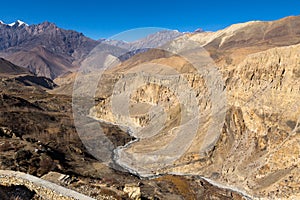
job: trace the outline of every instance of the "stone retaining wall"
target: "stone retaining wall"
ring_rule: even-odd
[[[36,177],[31,175],[20,172],[4,170],[0,170],[0,184],[6,186],[17,185],[21,185],[25,186],[29,189],[36,192],[38,195],[46,199],[65,200],[95,200],[92,198],[84,195],[69,189],[63,187],[45,180]]]

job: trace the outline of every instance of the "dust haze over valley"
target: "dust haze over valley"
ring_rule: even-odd
[[[0,183],[0,199],[231,199],[300,199],[300,137],[300,16],[290,16],[274,21],[253,21],[231,25],[224,29],[212,32],[201,31],[183,32],[165,29],[157,29],[151,34],[132,42],[126,42],[121,39],[136,34],[135,29],[121,33],[111,39],[94,40],[79,32],[64,29],[51,22],[29,25],[21,21],[9,24],[0,21]],[[153,28],[143,28],[146,34]]]

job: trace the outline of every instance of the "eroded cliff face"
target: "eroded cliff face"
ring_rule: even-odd
[[[240,135],[230,150],[230,156],[224,160],[222,169],[226,182],[231,182],[246,188],[257,196],[261,196],[286,198],[299,195],[299,171],[298,167],[299,161],[299,126],[300,107],[298,102],[300,94],[300,81],[298,72],[299,68],[300,45],[272,49],[255,54],[250,55],[231,72],[227,78],[228,100],[233,107],[238,108],[240,113],[239,117],[234,117],[232,121],[239,119],[240,123],[235,123],[237,127],[244,128]]]
[[[171,173],[176,174],[197,174],[246,192],[254,197],[273,198],[299,198],[300,192],[300,172],[298,168],[300,147],[299,142],[299,126],[300,106],[298,101],[300,96],[300,45],[275,48],[249,55],[240,63],[231,65],[225,64],[220,67],[225,85],[226,98],[219,101],[226,101],[226,116],[220,129],[213,129],[220,132],[214,134],[210,133],[210,125],[214,119],[211,93],[207,88],[206,79],[200,74],[189,72],[180,75],[171,74],[172,79],[165,78],[170,75],[163,74],[162,79],[151,79],[151,72],[140,74],[132,69],[126,72],[114,73],[109,72],[105,75],[97,96],[98,101],[95,107],[91,109],[90,115],[98,119],[131,128],[131,134],[140,139],[129,145],[120,152],[124,166],[129,168],[133,167],[143,175]],[[183,148],[172,153],[164,151],[163,157],[157,157],[158,168],[154,163],[148,162],[141,155],[167,148],[169,143],[174,142],[176,137],[173,131],[184,127],[187,140],[181,139]],[[193,136],[191,142],[189,133],[194,130],[189,128],[189,124],[182,123],[183,113],[194,112],[193,107],[183,107],[182,104],[193,104],[194,99],[200,112],[199,128]],[[124,117],[120,112],[112,109],[122,110],[122,103],[119,108],[114,106],[113,101],[114,95],[118,96],[114,91],[122,92],[131,91],[128,102],[128,114]],[[156,59],[154,63],[172,63],[176,68],[180,66],[189,66],[183,62],[170,62],[176,60],[174,57]],[[183,91],[185,83],[194,91],[184,100],[180,99],[177,94]],[[167,157],[177,154],[179,155],[170,166],[168,162],[160,162]],[[210,137],[211,144],[203,144],[209,131]],[[141,82],[149,82],[137,88],[139,84],[135,77],[139,77]],[[143,162],[143,167],[137,164],[127,165],[130,161],[134,163]],[[152,173],[143,173],[146,168],[153,169]],[[126,76],[126,80],[119,84],[117,82]],[[158,112],[154,109],[161,109],[165,112]],[[162,73],[155,71],[155,75]],[[162,130],[156,128],[162,126]],[[117,84],[119,89],[114,88]],[[184,145],[188,143],[188,148]]]
[[[234,69],[224,73],[228,105],[228,108],[222,134],[212,153],[208,156],[204,162],[197,162],[193,163],[192,160],[186,161],[184,167],[179,167],[183,164],[178,160],[178,168],[169,171],[184,171],[186,174],[192,171],[247,191],[255,197],[278,198],[299,198],[299,171],[298,167],[299,161],[299,122],[300,110],[298,101],[300,93],[299,87],[300,81],[298,72],[299,68],[300,45],[272,49],[262,52],[250,55]]]
[[[279,198],[295,198],[299,196],[299,171],[298,167],[299,159],[299,122],[300,110],[298,101],[300,93],[299,87],[300,81],[298,72],[299,68],[300,45],[272,49],[262,52],[250,55],[234,69],[225,74],[228,105],[228,109],[222,135],[216,146],[215,150],[211,153],[206,162],[196,162],[194,165],[187,162],[184,168],[185,173],[193,171],[245,190],[249,193],[256,197]]]

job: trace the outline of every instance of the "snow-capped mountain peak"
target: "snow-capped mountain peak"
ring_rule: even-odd
[[[24,22],[20,20],[16,20],[18,21],[8,24],[9,26],[13,26],[17,25],[18,26],[22,26],[23,25],[27,26],[29,25]]]

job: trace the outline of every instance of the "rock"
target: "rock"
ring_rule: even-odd
[[[6,127],[0,127],[0,136],[2,136],[10,138],[14,137],[15,135],[12,130]]]
[[[66,185],[68,185],[74,182],[75,180],[76,182],[76,178],[69,175],[64,174],[56,172],[51,171],[51,172],[48,173],[42,176],[42,179],[53,182],[54,183]]]
[[[123,190],[124,192],[128,194],[129,198],[133,199],[134,200],[140,200],[141,198],[141,192],[140,187],[135,185],[136,184],[126,184]]]
[[[32,153],[30,151],[26,150],[20,150],[15,153],[15,158],[16,162],[20,163],[19,162],[28,160],[32,157]]]

